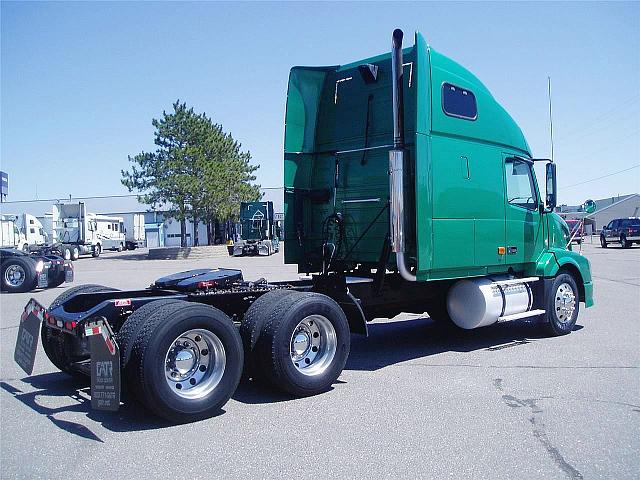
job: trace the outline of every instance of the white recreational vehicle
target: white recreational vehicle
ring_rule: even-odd
[[[56,241],[60,244],[60,249],[64,258],[75,260],[82,254],[91,254],[95,257],[99,256],[101,252],[107,249],[123,251],[126,243],[124,222],[122,217],[114,217],[87,213],[84,201],[72,204],[57,204],[53,205],[52,225],[55,232]]]

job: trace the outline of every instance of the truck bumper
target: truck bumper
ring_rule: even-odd
[[[591,282],[585,282],[584,285],[584,294],[585,292],[584,299],[585,307],[588,308],[593,306],[594,305],[593,294],[593,283]]]

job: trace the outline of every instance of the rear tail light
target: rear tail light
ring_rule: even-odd
[[[197,288],[202,289],[206,289],[214,287],[217,285],[215,281],[202,281],[197,283]]]
[[[65,324],[65,329],[70,330],[72,330],[76,328],[77,324],[77,322],[75,321],[66,321]]]

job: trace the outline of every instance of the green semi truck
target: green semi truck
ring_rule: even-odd
[[[328,390],[340,375],[349,355],[351,333],[368,334],[368,322],[378,317],[391,317],[403,312],[428,313],[433,320],[469,329],[522,319],[538,322],[553,336],[572,332],[582,303],[593,306],[593,289],[588,259],[571,250],[568,225],[553,212],[556,202],[556,164],[546,160],[546,199],[538,188],[533,167],[536,161],[519,127],[479,80],[460,65],[429,47],[418,33],[413,47],[402,49],[402,31],[393,31],[392,52],[338,67],[296,67],[291,70],[287,97],[284,162],[285,206],[285,262],[297,265],[304,278],[281,282],[245,281],[240,270],[207,268],[182,272],[161,278],[145,289],[124,292],[96,285],[81,285],[62,294],[47,310],[32,299],[24,310],[14,358],[30,375],[33,365],[39,329],[46,354],[61,371],[91,375],[93,408],[115,410],[120,404],[120,377],[135,397],[153,412],[178,423],[213,416],[234,392],[243,372],[295,396],[309,396]]]
[[[233,243],[232,256],[256,255],[267,256],[279,252],[279,229],[274,219],[274,213],[273,202],[269,201],[265,202],[258,201],[256,202],[241,202],[239,219],[240,229],[240,240]]]

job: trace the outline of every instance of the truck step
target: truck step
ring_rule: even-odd
[[[535,310],[528,311],[526,312],[520,313],[499,317],[497,321],[500,322],[505,322],[525,318],[542,315],[547,311],[540,309]]]
[[[519,278],[504,280],[493,281],[492,283],[495,285],[504,286],[523,283],[529,283],[534,282],[539,280],[539,277],[528,277],[524,278]]]
[[[349,284],[369,283],[373,283],[373,278],[367,277],[346,276],[346,283]]]

